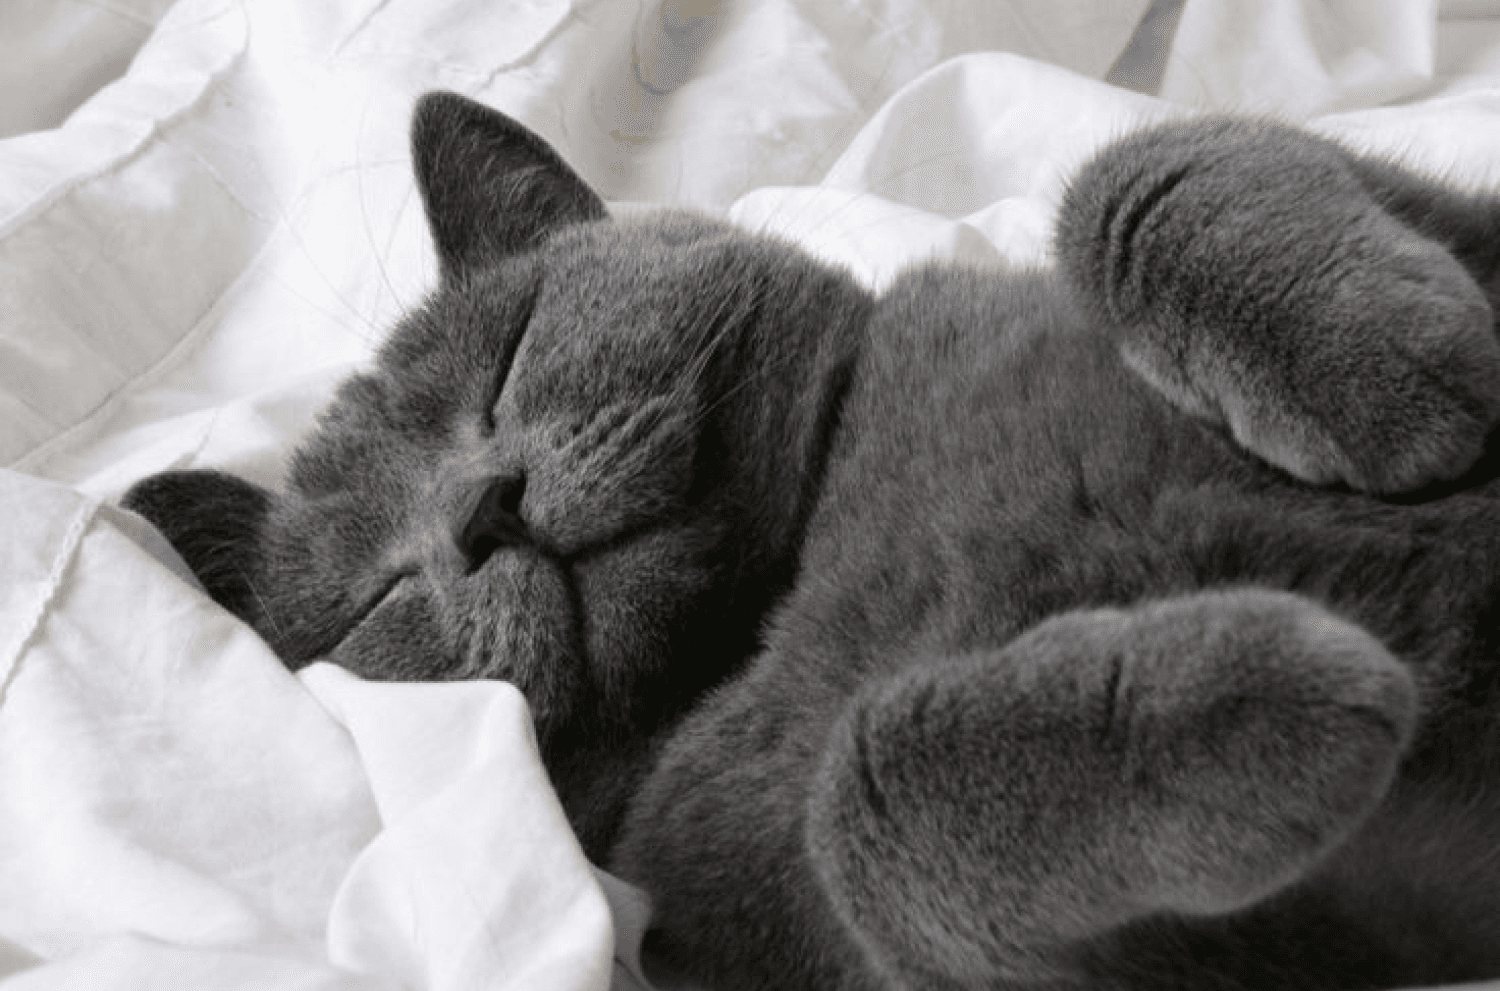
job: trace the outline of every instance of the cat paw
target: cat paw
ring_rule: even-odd
[[[1348,264],[1345,276],[1330,281],[1303,305],[1297,343],[1267,341],[1233,361],[1207,360],[1203,371],[1224,421],[1241,445],[1302,480],[1317,484],[1343,483],[1358,490],[1389,495],[1460,477],[1482,454],[1489,431],[1500,421],[1500,343],[1489,301],[1460,264],[1441,247],[1381,217],[1368,238],[1380,247],[1376,258]],[[1280,348],[1283,355],[1256,352]]]
[[[1380,493],[1408,491],[1459,476],[1480,457],[1487,432],[1500,420],[1500,342],[1490,301],[1447,246],[1418,232],[1454,226],[1447,214],[1481,211],[1448,189],[1390,166],[1374,169],[1330,141],[1264,120],[1205,118],[1139,132],[1108,148],[1078,174],[1060,208],[1056,240],[1060,271],[1092,317],[1119,340],[1126,360],[1176,406],[1225,425],[1245,448],[1305,481]],[[1382,199],[1372,191],[1394,184],[1405,192]],[[1387,208],[1400,199],[1406,220]]]
[[[872,962],[906,981],[937,973],[963,986],[1054,978],[1076,947],[1146,914],[1222,914],[1253,903],[1297,880],[1343,842],[1382,800],[1414,728],[1416,694],[1408,671],[1371,636],[1296,595],[1240,590],[1187,596],[1129,610],[1080,611],[1052,619],[1000,651],[912,669],[857,698],[832,736],[810,803],[808,846],[829,898]]]

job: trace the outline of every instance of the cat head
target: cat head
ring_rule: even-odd
[[[752,648],[760,618],[790,581],[845,382],[872,302],[847,276],[779,243],[686,212],[616,223],[595,193],[538,137],[499,113],[451,93],[421,99],[412,124],[413,165],[440,263],[440,286],[396,327],[369,370],[346,381],[291,464],[283,490],[275,493],[213,470],[168,472],[137,483],[123,501],[161,528],[214,598],[254,626],[291,668],[324,658],[375,679],[507,679],[527,694],[544,748],[564,738],[649,728],[724,676]]]

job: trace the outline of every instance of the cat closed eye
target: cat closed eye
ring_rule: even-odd
[[[404,571],[386,576],[373,593],[364,598],[355,612],[355,617],[350,629],[356,628],[365,622],[397,593],[399,589],[413,577],[414,572]]]

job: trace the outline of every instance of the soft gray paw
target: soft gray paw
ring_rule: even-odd
[[[1488,431],[1500,420],[1500,345],[1490,304],[1465,270],[1446,250],[1382,215],[1374,215],[1366,235],[1381,246],[1375,261],[1350,265],[1308,302],[1294,366],[1279,368],[1275,360],[1206,359],[1200,373],[1217,395],[1218,411],[1240,444],[1299,478],[1317,484],[1344,483],[1358,490],[1382,493],[1409,491],[1462,475],[1481,455]]]
[[[1001,651],[917,667],[859,697],[834,735],[810,806],[809,847],[831,899],[873,960],[908,981],[936,972],[964,986],[1052,977],[1072,949],[1140,916],[1159,913],[1218,914],[1244,907],[1297,880],[1346,839],[1383,798],[1412,733],[1417,699],[1409,673],[1372,636],[1295,595],[1239,590],[1186,596],[1128,610],[1079,611],[1050,620]]]

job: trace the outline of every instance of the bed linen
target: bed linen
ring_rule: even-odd
[[[150,527],[112,504],[135,478],[166,467],[219,466],[272,486],[336,381],[368,360],[384,329],[435,282],[436,269],[408,168],[405,127],[413,100],[429,88],[455,89],[503,109],[546,136],[621,214],[657,203],[696,207],[793,238],[879,287],[904,266],[933,256],[1018,266],[1047,264],[1047,229],[1070,169],[1111,137],[1167,116],[1223,110],[1276,114],[1474,187],[1500,188],[1500,2],[1410,0],[766,0],[111,0],[101,3],[18,0],[0,9],[0,856],[0,988],[537,989],[649,988],[636,951],[650,908],[644,896],[584,861],[540,770],[523,700],[506,684],[370,685],[325,664],[290,675],[253,634],[206,598]]]

